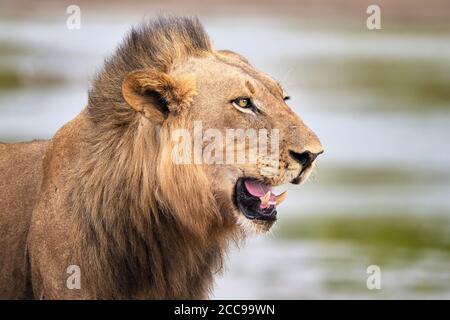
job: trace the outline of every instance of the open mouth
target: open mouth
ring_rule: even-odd
[[[254,179],[246,178],[239,178],[235,187],[235,201],[237,206],[244,215],[247,218],[251,220],[262,220],[275,221],[277,217],[277,212],[276,207],[286,198],[287,194],[286,191],[276,196],[273,192],[271,186],[263,183]]]

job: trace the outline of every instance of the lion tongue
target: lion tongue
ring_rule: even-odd
[[[245,180],[244,183],[247,190],[252,196],[260,198],[269,192],[269,191],[272,192],[272,188],[269,186],[257,181],[253,180]]]

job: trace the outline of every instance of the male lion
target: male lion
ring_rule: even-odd
[[[107,299],[146,298],[150,299],[207,298],[212,286],[214,273],[221,269],[223,257],[230,241],[240,239],[250,232],[265,232],[276,222],[276,206],[286,195],[274,195],[272,187],[291,182],[297,185],[308,176],[322,147],[317,137],[287,106],[285,93],[273,79],[252,67],[246,59],[232,51],[215,51],[197,18],[162,18],[133,30],[95,78],[90,89],[87,107],[74,119],[61,128],[51,140],[12,144],[0,144],[0,298],[75,299]],[[276,169],[267,158],[259,155],[255,163],[175,164],[172,152],[176,143],[172,134],[180,129],[192,129],[194,121],[201,121],[203,128],[213,128],[224,132],[228,128],[251,128],[265,132],[280,131]],[[81,286],[77,285],[77,275],[81,275]]]

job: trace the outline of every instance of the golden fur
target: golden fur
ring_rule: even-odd
[[[3,247],[14,245],[14,251],[7,254],[19,257],[15,266],[8,265],[6,256],[0,254],[0,268],[7,279],[0,280],[0,296],[4,298],[91,299],[151,298],[156,299],[207,298],[212,287],[214,274],[222,269],[224,255],[230,240],[238,241],[244,237],[246,228],[265,232],[273,224],[247,221],[233,203],[233,186],[240,175],[255,177],[273,185],[304,179],[311,169],[299,176],[301,166],[289,157],[289,149],[321,152],[321,145],[317,138],[284,103],[282,89],[271,78],[253,68],[243,57],[228,51],[215,51],[198,20],[183,18],[160,18],[152,23],[133,30],[93,81],[87,108],[61,129],[50,141],[39,144],[38,150],[14,151],[15,145],[1,145],[0,163],[7,173],[0,173],[0,178],[19,174],[18,159],[31,159],[22,165],[34,173],[27,177],[30,191],[25,192],[23,183],[1,182],[1,213],[9,217],[0,223],[1,230],[9,230]],[[261,158],[256,165],[175,165],[170,157],[175,143],[171,138],[175,129],[192,127],[193,121],[201,119],[207,127],[223,129],[231,127],[279,128],[282,134],[279,174],[269,176],[261,173],[266,165]],[[242,90],[250,90],[262,106],[270,106],[259,120],[241,116],[237,110],[228,107],[229,99],[223,94],[239,95]],[[81,289],[68,289],[66,285],[68,265],[78,265],[81,269]],[[13,204],[21,204],[27,198],[31,203],[18,207],[12,216],[6,210]],[[20,238],[10,231],[20,227]],[[11,280],[15,271],[21,281]],[[14,157],[3,156],[11,150]]]

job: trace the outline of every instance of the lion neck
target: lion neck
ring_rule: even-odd
[[[212,193],[202,200],[200,208],[193,207],[194,201],[179,204],[175,202],[192,197],[189,190],[197,190],[194,185],[187,189],[176,176],[178,168],[173,170],[156,165],[161,158],[160,135],[148,122],[141,119],[123,127],[92,124],[86,132],[80,159],[73,171],[70,199],[76,220],[76,240],[82,243],[78,254],[84,274],[83,285],[97,298],[152,298],[159,299],[206,298],[212,286],[214,273],[222,269],[222,261],[230,239],[234,237],[234,223],[218,218],[218,206]],[[177,179],[163,184],[158,180],[159,170],[165,170],[164,179]]]

